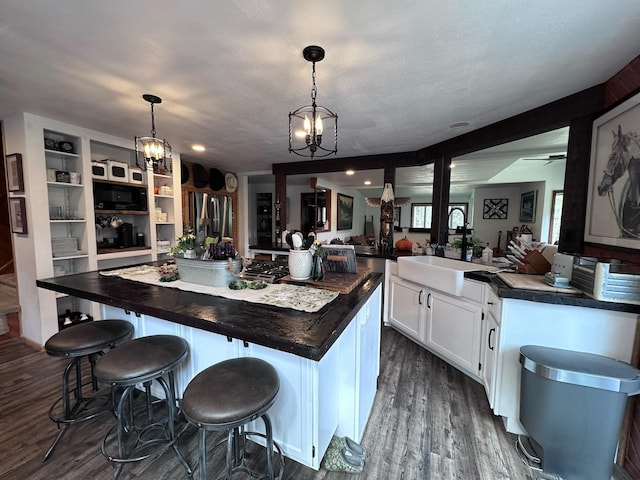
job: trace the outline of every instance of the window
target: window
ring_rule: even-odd
[[[410,231],[430,230],[432,219],[432,203],[412,203],[411,208],[411,218]],[[450,203],[448,206],[449,217],[448,228],[453,230],[457,227],[462,227],[464,222],[464,217],[468,217],[468,203]]]
[[[549,236],[549,244],[556,244],[559,240],[561,221],[563,201],[563,190],[554,190],[553,193],[551,218]]]

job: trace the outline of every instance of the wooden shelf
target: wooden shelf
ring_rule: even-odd
[[[95,214],[106,215],[104,214],[117,215],[148,215],[149,211],[147,210],[143,211],[133,210],[112,210],[94,209]]]

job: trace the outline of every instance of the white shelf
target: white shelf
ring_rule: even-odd
[[[97,254],[98,261],[105,260],[117,259],[122,258],[128,258],[140,256],[149,256],[153,253],[150,247],[145,249],[133,250],[125,250],[111,253]]]
[[[73,254],[73,255],[58,256],[54,256],[52,257],[53,261],[67,260],[74,259],[85,258],[89,257],[87,253],[82,252],[82,253]]]
[[[48,149],[45,148],[44,150],[46,154],[52,155],[56,155],[62,157],[70,157],[79,158],[79,154],[73,153],[64,152],[56,150],[52,150]]]
[[[47,181],[47,185],[55,187],[74,188],[84,188],[84,184],[76,184],[64,182]]]
[[[153,195],[157,198],[163,198],[172,199],[172,201],[174,197],[171,195],[167,195],[155,194]]]

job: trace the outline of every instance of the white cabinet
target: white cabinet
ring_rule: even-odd
[[[498,339],[497,347],[497,362],[493,408],[494,413],[503,417],[506,430],[512,433],[521,434],[525,432],[519,421],[520,387],[521,366],[519,362],[520,347],[524,345],[538,345],[603,355],[627,362],[631,361],[638,314],[583,307],[501,298],[500,328],[496,331]]]
[[[389,281],[389,290],[388,323],[418,342],[424,343],[425,339],[424,335],[426,319],[426,288],[408,281],[401,279],[395,275],[391,275]]]
[[[499,346],[500,330],[500,300],[491,289],[487,289],[487,307],[485,317],[483,324],[482,341],[482,358],[481,375],[490,407],[494,408],[495,386],[495,381],[497,369],[497,355]]]
[[[454,297],[400,278],[392,274],[389,278],[389,301],[387,321],[392,326],[463,371],[479,379],[480,369],[481,328],[483,313],[482,304],[470,301],[462,297]]]
[[[481,305],[476,304],[462,300],[458,297],[449,296],[431,289],[427,296],[427,324],[425,339],[425,343],[433,352],[437,353],[459,368],[477,377],[480,369],[480,340],[482,316],[483,310]]]
[[[123,318],[134,324],[136,337],[157,334],[179,335],[189,342],[190,352],[187,362],[180,367],[177,373],[177,387],[180,395],[194,376],[205,368],[224,360],[241,356],[260,358],[270,363],[277,370],[280,380],[280,390],[276,400],[269,412],[273,425],[274,439],[281,447],[287,457],[317,470],[333,435],[348,436],[360,442],[372,408],[377,388],[377,379],[379,372],[380,340],[380,312],[382,300],[382,285],[379,285],[336,341],[319,362],[285,352],[157,318],[102,305],[102,318]],[[263,431],[262,421],[256,421],[250,428]]]

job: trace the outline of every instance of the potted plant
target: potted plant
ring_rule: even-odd
[[[196,236],[192,233],[187,233],[180,236],[178,236],[176,240],[176,245],[170,248],[170,252],[174,254],[178,254],[182,253],[183,257],[193,259],[198,257],[195,250],[196,246]]]

